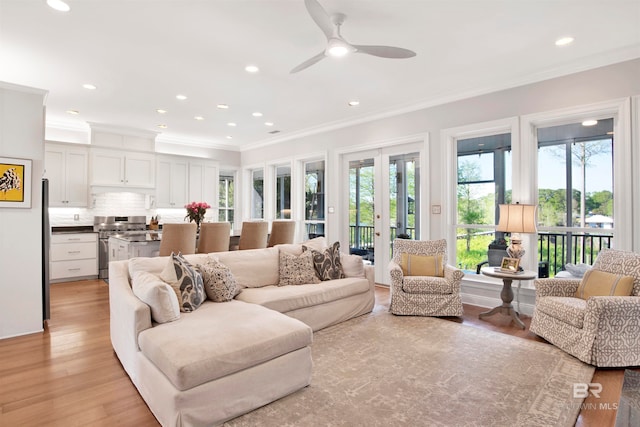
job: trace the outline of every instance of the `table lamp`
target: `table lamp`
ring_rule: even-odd
[[[499,223],[495,231],[511,233],[510,244],[507,248],[508,257],[520,259],[524,255],[525,251],[521,245],[521,233],[537,233],[536,222],[536,215],[537,205],[515,204],[499,204]]]

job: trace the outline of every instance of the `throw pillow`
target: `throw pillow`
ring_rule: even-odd
[[[591,268],[591,265],[586,264],[582,263],[578,264],[571,264],[569,263],[565,265],[565,270],[569,272],[572,276],[579,277],[583,277],[586,272]]]
[[[310,251],[313,256],[313,261],[316,273],[320,280],[324,281],[345,278],[345,276],[341,262],[340,255],[340,244],[337,240],[334,244],[328,247],[322,252],[312,249]],[[303,245],[303,251],[307,251],[309,248],[305,245]]]
[[[443,254],[429,255],[422,255],[402,253],[401,256],[400,265],[404,276],[427,276],[444,277]]]
[[[180,309],[177,297],[172,287],[153,274],[145,271],[139,271],[133,276],[132,283],[132,291],[139,299],[150,307],[152,317],[155,322],[160,323],[165,323],[180,319]]]
[[[364,266],[363,260],[361,256],[352,254],[340,253],[340,259],[345,277],[365,277]]]
[[[585,273],[581,282],[576,292],[575,296],[585,300],[592,296],[630,296],[633,288],[633,277],[629,276],[624,276],[620,274],[614,274],[592,269]]]
[[[215,302],[224,302],[232,300],[238,293],[237,283],[230,269],[225,265],[216,259],[210,258],[206,263],[197,265],[198,270],[201,274],[203,279],[204,289],[209,299]]]
[[[169,262],[161,273],[160,278],[171,286],[174,290],[178,298],[180,305],[180,311],[185,312],[191,312],[197,309],[201,305],[205,298],[205,292],[202,277],[198,271],[180,254],[176,255],[173,252],[169,258]]]
[[[290,254],[284,251],[280,251],[279,256],[279,286],[292,285],[313,284],[320,283],[314,268],[313,257],[312,253],[307,251],[298,256]]]

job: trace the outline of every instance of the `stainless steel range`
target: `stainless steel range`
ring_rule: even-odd
[[[117,235],[140,232],[142,230],[146,230],[146,216],[95,216],[94,221],[93,230],[98,233],[99,241],[99,249],[98,253],[99,263],[99,278],[108,278],[109,249],[108,244],[109,237]]]

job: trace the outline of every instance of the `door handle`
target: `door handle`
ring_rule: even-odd
[[[378,237],[380,237],[380,232],[375,232],[375,235]]]

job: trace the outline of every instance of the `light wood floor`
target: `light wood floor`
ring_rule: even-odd
[[[0,426],[149,426],[158,426],[157,422],[124,372],[111,347],[109,333],[108,285],[100,280],[54,284],[51,289],[51,319],[45,332],[21,337],[0,340]],[[535,335],[511,325],[507,318],[497,315],[480,322],[477,316],[484,309],[466,305],[464,317],[449,320],[537,341],[543,341]],[[601,399],[589,399],[584,403],[609,403],[612,407],[619,399],[624,369],[598,369],[592,381],[604,384]],[[583,410],[577,423],[579,427],[594,426],[614,426],[616,410]],[[389,302],[388,288],[376,287],[377,310],[387,310]],[[527,328],[531,319],[524,317]]]

